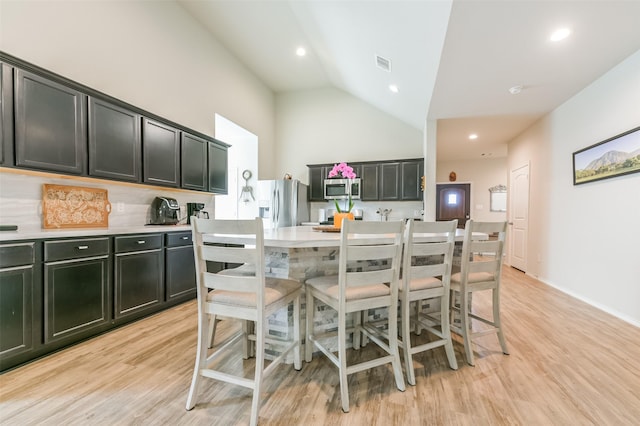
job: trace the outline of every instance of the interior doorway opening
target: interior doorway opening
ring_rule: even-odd
[[[216,195],[214,199],[215,211],[215,219],[251,219],[258,216],[258,210],[255,189],[257,185],[258,171],[258,137],[254,134],[221,115],[215,113],[215,138],[231,145],[228,151],[228,195]]]

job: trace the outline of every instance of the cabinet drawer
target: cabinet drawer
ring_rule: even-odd
[[[21,243],[2,245],[0,247],[0,268],[4,268],[18,266],[33,264],[35,261],[35,245],[34,241],[29,243]]]
[[[178,232],[170,233],[166,234],[166,247],[175,247],[179,246],[192,245],[192,234],[189,230],[184,232]]]
[[[140,234],[142,235],[115,237],[115,252],[118,253],[134,251],[141,251],[162,248],[162,234]]]
[[[44,244],[45,262],[49,262],[63,260],[105,255],[109,255],[109,236],[102,238],[83,239],[52,241],[46,241]]]

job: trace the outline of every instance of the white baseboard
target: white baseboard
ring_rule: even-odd
[[[566,294],[590,305],[617,318],[622,320],[636,327],[640,328],[640,321],[625,314],[619,312],[608,307],[593,301],[578,294],[556,285],[542,278],[533,276],[527,273],[525,274],[539,281],[544,284],[556,289]]]

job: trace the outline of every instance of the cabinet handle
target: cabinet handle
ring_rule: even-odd
[[[80,250],[85,250],[89,248],[90,247],[85,245],[83,246],[78,246],[77,249]]]
[[[188,236],[184,236],[180,238],[183,240],[187,240],[190,238]]]
[[[144,240],[138,240],[137,243],[140,244],[144,244],[147,242]]]

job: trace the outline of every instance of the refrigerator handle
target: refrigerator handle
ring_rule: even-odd
[[[276,189],[275,200],[275,212],[276,222],[275,220],[276,227],[279,227],[279,223],[280,219],[279,215],[280,211],[280,193],[279,189]]]

